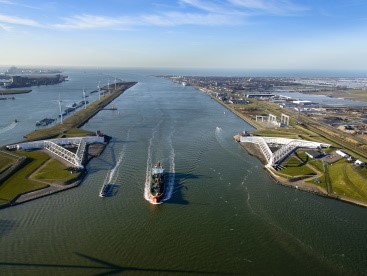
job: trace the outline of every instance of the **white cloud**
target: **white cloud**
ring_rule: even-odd
[[[292,2],[288,0],[229,0],[230,3],[237,6],[249,9],[262,11],[265,12],[273,14],[282,15],[287,15],[296,13],[301,12],[306,10],[308,9],[304,6],[299,5]]]
[[[40,26],[40,24],[34,20],[13,16],[4,15],[0,14],[0,22],[10,24],[18,25],[33,26]]]
[[[92,15],[87,14],[79,15],[67,18],[63,18],[64,22],[62,23],[52,25],[52,27],[60,29],[114,29],[129,28],[139,26],[166,26],[189,25],[203,25],[207,26],[226,25],[232,25],[244,23],[242,22],[240,17],[236,17],[220,14],[210,13],[206,14],[198,13],[168,12],[164,13],[147,15],[142,15],[134,17],[130,16],[116,17],[112,17]]]
[[[32,6],[25,4],[20,3],[9,0],[0,0],[0,4],[12,5],[22,7],[34,9],[40,9],[40,8],[36,6]]]
[[[203,1],[197,0],[181,0],[180,3],[194,7],[208,12],[218,13],[222,13],[223,11],[223,7],[220,6],[212,3],[213,2],[209,3]]]
[[[12,30],[12,27],[8,26],[9,25],[0,24],[0,30],[7,31],[8,32]]]
[[[92,29],[104,29],[118,30],[129,29],[139,26],[147,26],[170,27],[186,25],[211,26],[228,25],[249,25],[248,17],[255,15],[254,11],[258,11],[280,15],[286,15],[301,11],[304,8],[293,3],[288,0],[230,0],[222,1],[216,0],[212,1],[202,0],[178,0],[182,6],[180,11],[175,10],[148,14],[139,14],[135,16],[130,15],[116,16],[110,16],[90,14],[81,14],[68,17],[61,17],[61,21],[53,24],[49,23],[41,24],[34,20],[14,16],[0,15],[0,23],[21,25],[40,27],[42,26],[57,29],[83,30]],[[0,4],[23,5],[10,0],[0,0]],[[189,8],[184,13],[185,7]]]
[[[67,18],[64,18],[64,23],[56,24],[52,25],[52,27],[62,29],[99,29],[119,27],[126,27],[134,25],[138,23],[129,17],[117,17],[119,18],[102,16],[84,14],[83,15],[79,15]]]
[[[228,6],[228,4],[222,1],[222,2],[217,3],[201,1],[202,0],[180,0],[180,3],[189,6],[205,11],[209,13],[221,14],[232,15],[239,15],[244,16],[248,15],[248,14],[244,12],[237,9],[233,9],[233,8]]]
[[[208,14],[192,13],[172,12],[168,12],[160,15],[143,16],[141,22],[148,25],[165,26],[190,25],[203,25],[207,26],[226,25],[232,25],[240,23],[238,19],[224,15],[211,13]]]

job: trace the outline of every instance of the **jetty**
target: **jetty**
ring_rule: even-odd
[[[138,82],[121,82],[116,84],[116,88],[109,88],[106,86],[100,89],[107,91],[100,99],[93,102],[88,105],[86,109],[82,109],[74,113],[67,118],[61,123],[56,124],[49,128],[43,129],[38,129],[30,133],[25,136],[26,140],[30,141],[37,140],[54,138],[63,133],[69,130],[74,128],[78,128],[82,126],[90,119],[94,116],[100,111],[104,109],[104,108],[128,89],[136,84]]]

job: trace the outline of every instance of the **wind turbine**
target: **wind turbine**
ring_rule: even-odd
[[[101,98],[101,93],[100,82],[99,80],[98,84],[97,88],[98,86],[99,97],[99,101]]]
[[[108,78],[108,94],[110,91],[110,82]]]
[[[115,91],[116,89],[116,78],[115,76],[115,82],[114,80],[115,87]]]
[[[86,109],[86,99],[85,90],[83,87],[83,91],[84,105],[84,109]]]
[[[59,99],[58,104],[59,102],[59,109],[60,115],[61,125],[63,122],[63,117],[61,103],[62,102],[61,99],[60,92],[59,95]]]

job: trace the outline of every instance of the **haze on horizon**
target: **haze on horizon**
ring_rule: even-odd
[[[366,70],[367,60],[367,2],[363,0],[338,0],[328,1],[306,0],[176,0],[169,1],[127,0],[82,1],[0,0],[1,65],[31,65],[119,67],[200,67],[260,69],[335,70]]]

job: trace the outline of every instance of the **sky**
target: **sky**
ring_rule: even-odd
[[[59,0],[0,0],[0,65],[26,65],[116,67],[152,67],[209,68],[324,70],[354,70],[367,71],[367,0],[156,0]]]

